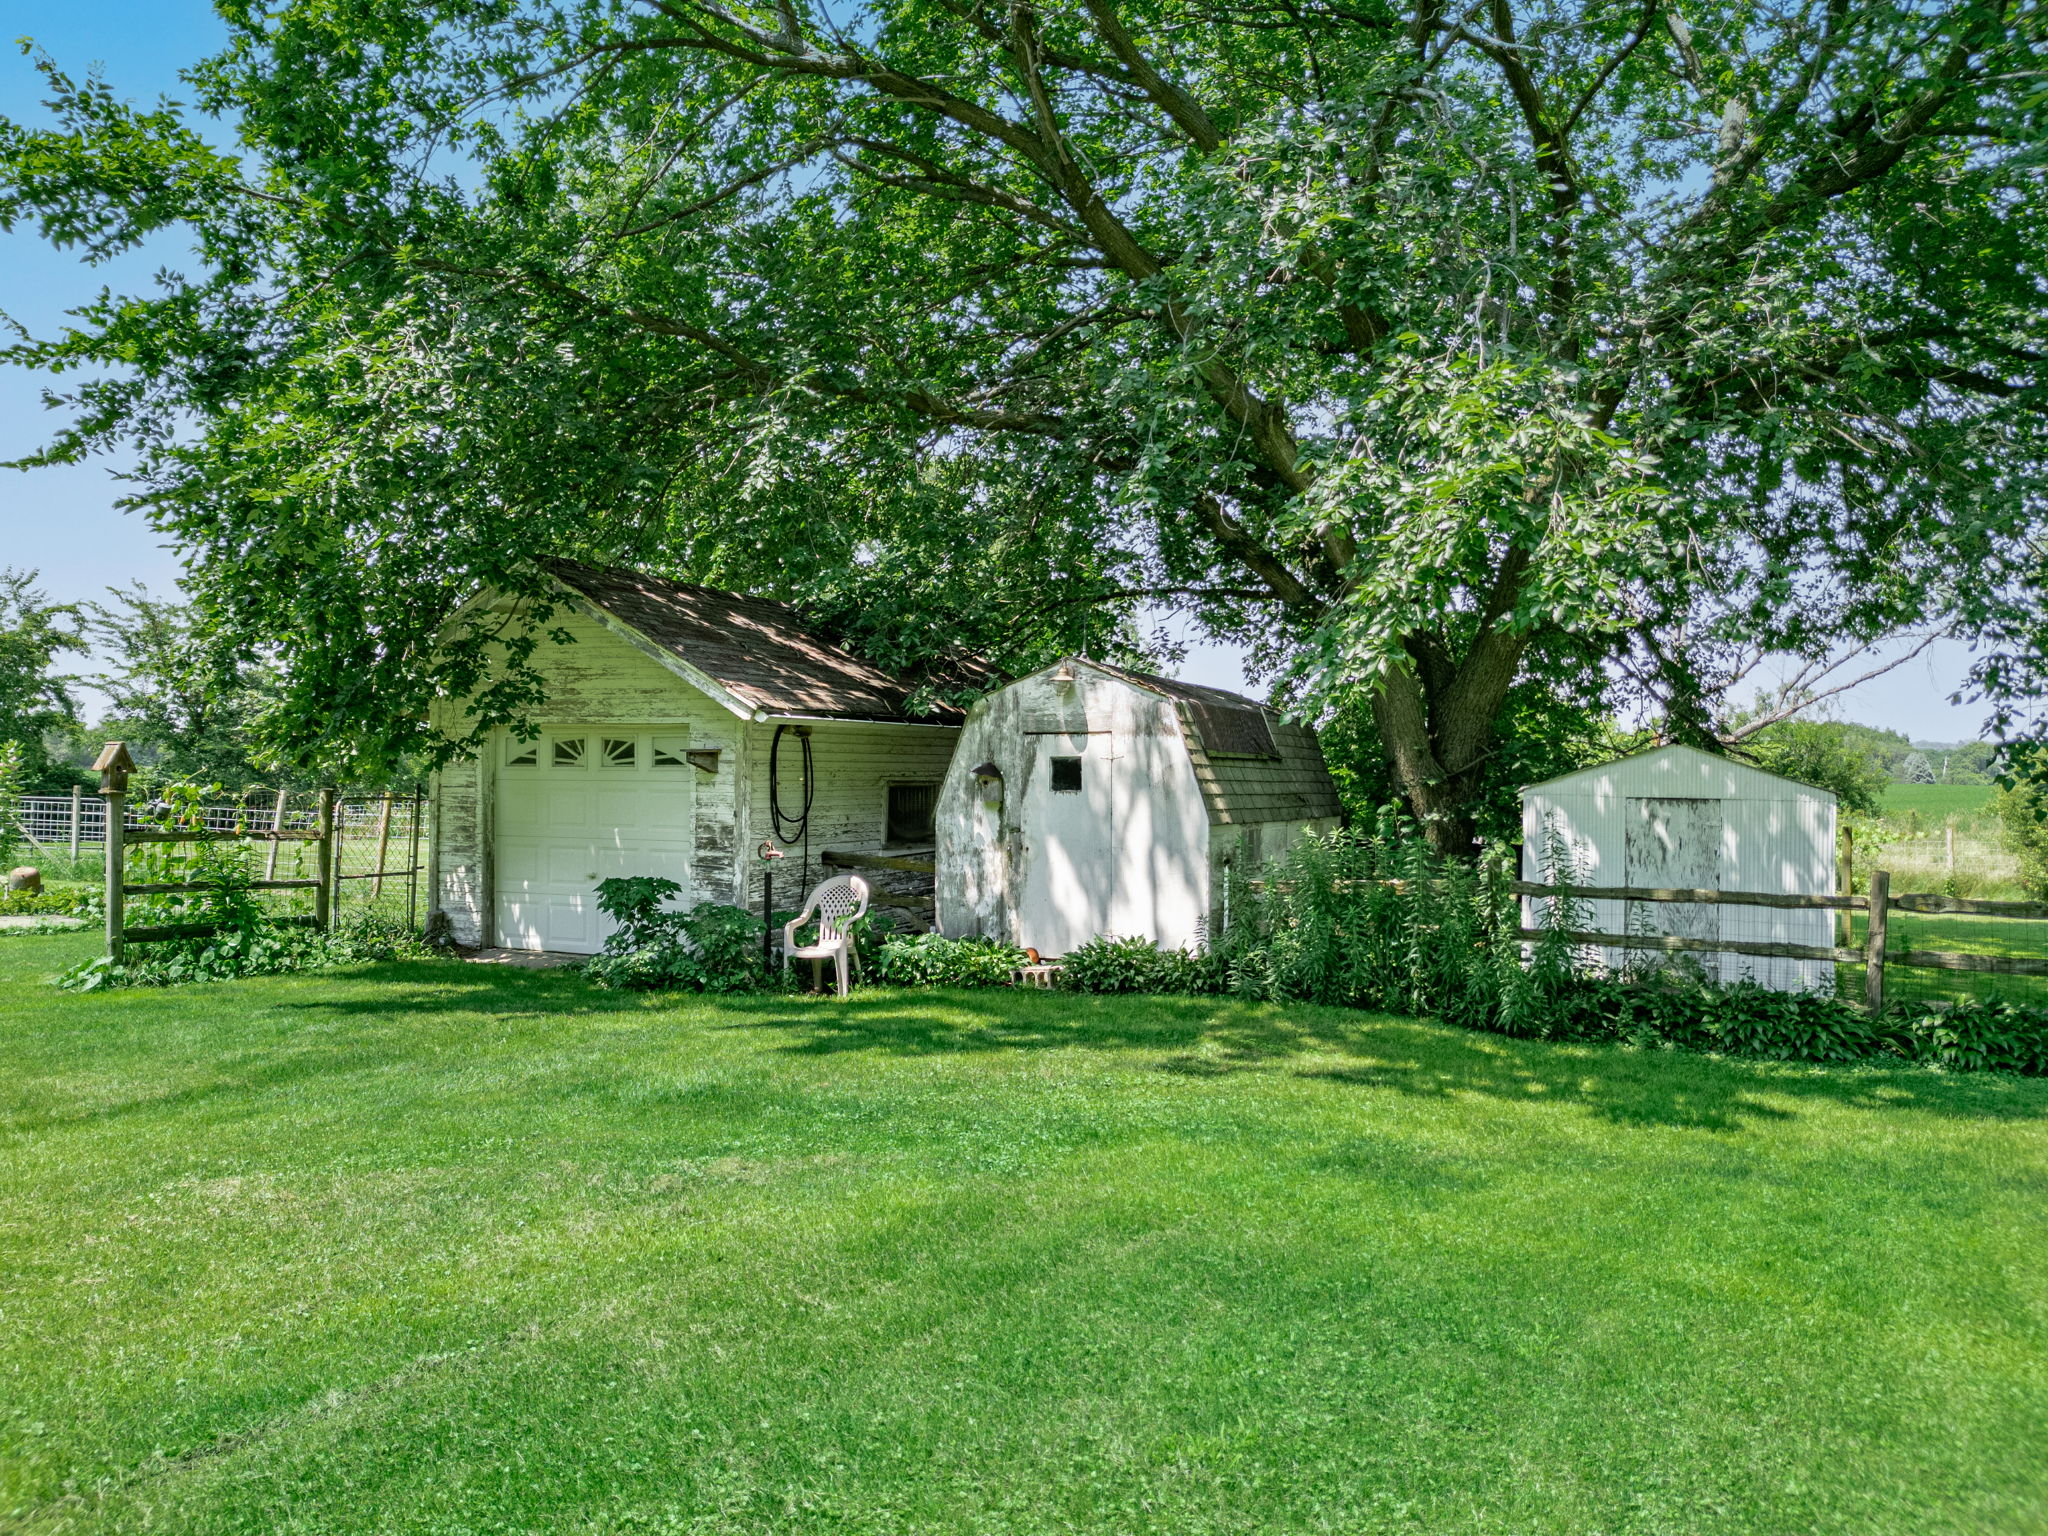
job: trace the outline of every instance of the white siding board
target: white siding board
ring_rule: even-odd
[[[768,745],[776,724],[745,721],[593,618],[571,613],[559,625],[571,636],[570,644],[542,643],[532,661],[544,680],[545,701],[531,716],[539,729],[573,725],[686,735],[692,749],[718,749],[721,756],[715,776],[695,770],[692,893],[697,900],[758,905],[762,865],[754,849],[770,833],[767,800]],[[889,782],[939,782],[944,776],[957,728],[811,721],[817,777],[810,844],[813,858],[826,849],[875,848],[883,838]],[[451,916],[460,943],[483,944],[492,931],[490,854],[493,768],[503,754],[508,734],[494,730],[482,754],[451,763],[437,775],[431,848],[439,903]],[[440,718],[452,724],[462,706],[442,700]],[[778,891],[778,905],[789,904],[787,891]]]

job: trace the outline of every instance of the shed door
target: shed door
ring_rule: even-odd
[[[1060,956],[1105,932],[1114,895],[1118,857],[1112,778],[1115,763],[1109,734],[1065,735],[1027,735],[1034,756],[1016,815],[1023,829],[1023,879],[1018,905],[1019,930],[1015,941],[1050,958]]]
[[[1723,834],[1723,802],[1716,799],[1631,797],[1626,801],[1626,884],[1641,888],[1719,888]],[[1709,940],[1720,938],[1719,906],[1709,903],[1630,902],[1627,917],[1632,932],[1662,933]],[[1717,974],[1717,957],[1702,953],[1698,958],[1710,974]]]
[[[694,825],[694,769],[686,762],[686,737],[617,727],[553,729],[531,744],[500,740],[497,776],[494,899],[497,944],[510,948],[594,954],[611,928],[594,905],[597,881],[616,876],[659,875],[683,884],[682,905],[690,902],[690,857]]]

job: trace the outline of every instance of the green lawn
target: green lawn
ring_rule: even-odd
[[[1144,1533],[2020,1533],[2048,1529],[2048,1082],[1761,1066],[1658,1052],[1546,1047],[1374,1016],[1197,1001],[910,992],[713,1004],[592,993],[577,978],[444,963],[108,998],[58,996],[33,984],[88,938],[0,939],[0,1530],[11,1532]]]

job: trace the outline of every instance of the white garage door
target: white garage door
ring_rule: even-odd
[[[510,948],[588,953],[597,952],[612,925],[597,912],[594,888],[600,879],[657,874],[680,882],[685,889],[674,905],[689,904],[695,769],[686,761],[686,735],[589,726],[551,730],[536,741],[501,740],[497,778],[495,901],[497,943]]]

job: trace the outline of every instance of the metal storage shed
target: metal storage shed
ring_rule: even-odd
[[[1687,746],[1667,746],[1604,765],[1576,771],[1522,790],[1523,879],[1536,881],[1562,877],[1545,868],[1546,829],[1552,830],[1574,857],[1578,884],[1606,887],[1707,889],[1782,894],[1827,894],[1833,891],[1837,813],[1834,794]],[[1588,902],[1591,931],[1613,934],[1666,933],[1705,939],[1831,945],[1832,912],[1796,910],[1716,903],[1671,903],[1595,900]],[[1829,962],[1719,954],[1696,955],[1709,976],[1730,982],[1746,977],[1781,991],[1833,985]],[[1630,952],[1603,948],[1600,962],[1619,970]],[[1542,898],[1525,898],[1525,921],[1533,922]]]
[[[999,937],[1056,958],[1097,935],[1142,936],[1168,948],[1194,943],[1217,917],[1226,867],[1248,876],[1307,832],[1339,826],[1339,801],[1313,732],[1238,694],[1128,671],[1076,656],[987,695],[971,711],[940,794],[936,820],[937,920],[946,935]]]

